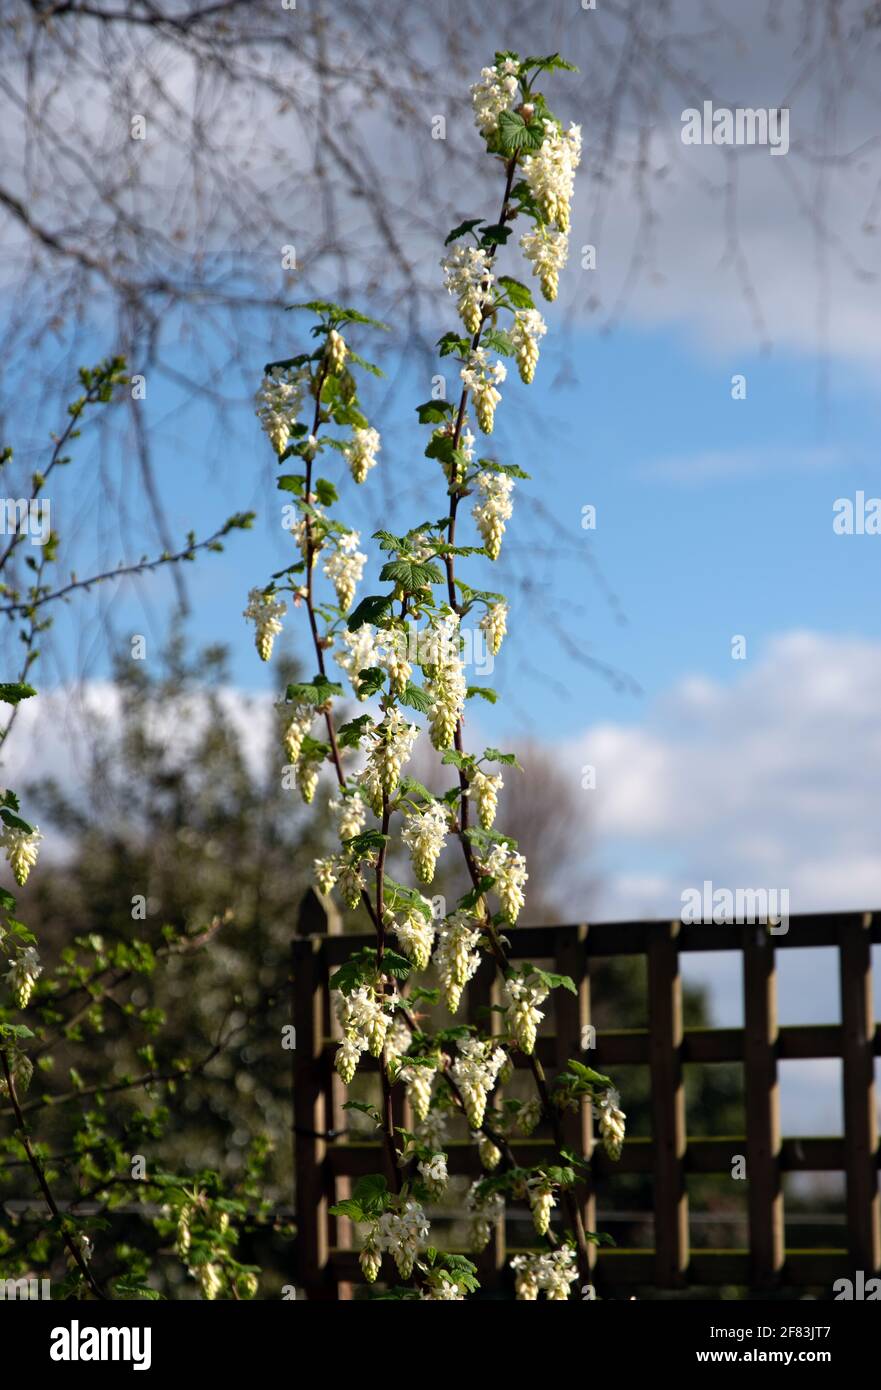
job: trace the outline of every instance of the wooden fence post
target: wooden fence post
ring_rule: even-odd
[[[774,943],[765,925],[745,925],[743,929],[744,1037],[744,1069],[747,1139],[748,1220],[749,1224],[751,1283],[757,1289],[768,1288],[778,1281],[784,1260],[784,1228],[780,1160],[781,1145],[777,1059],[778,1028]]]
[[[556,946],[555,971],[569,976],[575,985],[576,994],[560,988],[554,992],[554,1008],[556,1063],[558,1072],[564,1071],[570,1058],[578,1058],[583,1050],[583,1033],[589,1022],[589,995],[586,945],[589,928],[584,924],[558,928],[555,934]],[[577,1112],[563,1111],[560,1124],[564,1142],[573,1152],[589,1161],[592,1153],[592,1117],[588,1106],[582,1105]],[[595,1198],[592,1180],[583,1178],[581,1171],[575,1190],[587,1231],[596,1230]],[[589,1265],[593,1268],[596,1260],[596,1245],[588,1246]]]
[[[881,1231],[879,1227],[878,1132],[874,1077],[874,1025],[871,963],[871,913],[843,920],[840,929],[840,964],[846,1185],[849,1253],[854,1269],[874,1274],[881,1264]]]
[[[649,1045],[651,1084],[654,1188],[655,1259],[656,1282],[660,1288],[682,1285],[689,1258],[688,1209],[684,1162],[686,1143],[685,1111],[681,1053],[683,1033],[681,984],[677,940],[680,922],[653,925],[648,947]]]

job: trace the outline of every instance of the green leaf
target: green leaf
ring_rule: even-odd
[[[280,490],[287,491],[294,494],[299,497],[303,495],[305,490],[305,475],[290,475],[286,474],[278,477],[276,486]]]
[[[338,500],[338,493],[336,488],[332,482],[323,478],[319,478],[315,483],[315,492],[321,505],[325,506],[329,506]]]
[[[528,125],[517,112],[507,111],[500,114],[498,129],[498,138],[499,146],[503,154],[510,156],[523,150],[536,151],[544,141],[545,133],[543,121],[534,116]]]
[[[537,72],[546,71],[563,70],[573,72],[580,71],[576,66],[561,58],[558,52],[546,57],[526,57],[521,64],[521,73],[525,73],[533,69]]]
[[[373,723],[372,716],[365,714],[343,724],[339,729],[337,735],[338,746],[346,748],[358,747],[362,738]]]
[[[22,683],[0,683],[0,701],[16,706],[21,700],[34,697],[38,693],[31,685]]]
[[[458,906],[467,912],[476,908],[482,896],[494,886],[496,879],[491,875],[481,875],[477,886],[459,900]]]
[[[465,220],[452,230],[445,239],[444,245],[448,246],[455,240],[467,234],[480,225],[482,218]]]
[[[405,558],[400,558],[386,562],[380,573],[380,580],[386,582],[394,582],[406,593],[411,594],[434,584],[443,583],[443,575],[436,565]]]
[[[511,234],[511,228],[503,224],[492,224],[482,228],[481,239],[481,245],[485,248],[498,245],[504,245],[507,241]]]
[[[383,687],[387,677],[387,673],[382,667],[369,667],[358,672],[358,694],[367,698],[379,692]]]
[[[512,340],[507,332],[499,330],[491,330],[484,334],[484,345],[503,356],[512,356],[514,351]]]
[[[474,755],[464,755],[453,749],[447,749],[444,753],[441,760],[443,764],[456,766],[459,770],[466,770],[473,766],[474,762]]]
[[[402,980],[408,977],[412,969],[412,963],[404,956],[392,950],[387,950],[383,953],[382,967],[384,972]]]
[[[432,424],[443,423],[447,417],[451,415],[453,411],[452,403],[442,400],[430,400],[416,407],[420,423],[425,424]]]
[[[409,681],[399,699],[401,704],[414,709],[421,713],[428,713],[432,704],[432,700],[425,690]]]
[[[332,321],[339,323],[344,322],[352,322],[374,327],[384,331],[389,331],[387,325],[356,310],[341,306],[332,301],[315,299],[307,302],[292,304],[285,307],[289,311],[296,311],[303,310],[326,316]]]
[[[308,683],[292,683],[287,686],[285,699],[289,702],[309,704],[320,706],[335,696],[343,695],[342,685],[332,682],[319,673]]]
[[[494,748],[486,748],[483,755],[485,760],[515,767],[522,771],[522,768],[517,759],[516,755],[512,753],[503,753]]]
[[[505,474],[511,477],[529,480],[532,476],[516,465],[498,463],[496,460],[483,458],[478,461],[478,467],[481,469]]]
[[[470,340],[457,333],[451,331],[444,334],[438,341],[437,346],[442,357],[452,355],[465,356],[470,350]],[[454,410],[451,404],[450,413]]]
[[[350,631],[355,631],[365,624],[378,625],[391,609],[393,602],[393,594],[386,595],[373,595],[364,597],[349,616],[347,626]]]
[[[496,704],[498,697],[497,692],[493,689],[489,687],[469,686],[466,692],[466,698],[478,697],[492,704]]]
[[[535,307],[533,296],[529,287],[513,277],[505,275],[499,277],[497,283],[504,290],[508,300],[515,309],[531,309]]]
[[[385,834],[374,828],[370,828],[343,842],[347,850],[353,855],[363,857],[373,850],[380,850],[390,839],[389,835]]]

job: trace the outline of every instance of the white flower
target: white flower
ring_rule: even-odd
[[[38,977],[42,972],[37,951],[32,947],[21,948],[6,975],[19,1008],[24,1009],[29,1002]]]
[[[339,634],[344,647],[335,649],[334,657],[340,668],[346,672],[355,692],[361,700],[359,672],[378,665],[377,636],[373,628],[366,624],[353,631],[344,628]]]
[[[516,1115],[516,1127],[523,1136],[528,1138],[533,1133],[541,1118],[541,1104],[537,1097],[533,1097],[522,1104]]]
[[[480,1134],[473,1136],[477,1139],[480,1160],[487,1171],[493,1171],[498,1165],[502,1157],[502,1153],[492,1140],[485,1135]]]
[[[527,384],[533,381],[539,357],[539,339],[547,333],[547,327],[543,318],[539,311],[532,309],[516,310],[511,336],[519,372],[522,380]]]
[[[320,770],[324,759],[324,753],[320,744],[316,750],[311,750],[298,761],[296,769],[296,783],[305,804],[311,804],[318,784]]]
[[[352,440],[344,446],[343,452],[348,461],[353,479],[358,485],[364,482],[369,471],[377,462],[376,456],[381,448],[380,436],[377,430],[369,426],[364,428],[357,427],[353,429]]]
[[[545,139],[538,150],[524,159],[522,169],[531,193],[547,222],[554,223],[564,232],[568,231],[570,218],[569,207],[573,193],[575,172],[581,160],[581,126],[571,124],[568,132],[562,133],[553,121],[545,120]]]
[[[497,812],[498,796],[504,785],[501,774],[486,774],[478,769],[472,773],[470,781],[471,790],[477,804],[480,825],[485,829],[491,829]]]
[[[198,1279],[203,1297],[208,1301],[214,1301],[222,1289],[222,1280],[216,1265],[210,1262],[201,1265],[190,1271]]]
[[[276,453],[280,455],[285,451],[303,399],[305,376],[301,371],[279,368],[264,377],[255,397],[255,412]]]
[[[486,859],[482,865],[482,872],[495,878],[494,890],[499,896],[503,913],[510,923],[515,923],[526,900],[522,890],[523,885],[528,879],[525,856],[500,843],[493,845]]]
[[[532,1054],[535,1047],[537,1028],[544,1016],[537,1007],[548,997],[549,989],[535,975],[525,979],[521,976],[513,976],[505,981],[505,992],[508,1000],[507,1021],[510,1032],[524,1053]]]
[[[303,741],[310,731],[315,717],[315,707],[308,704],[299,704],[292,707],[282,704],[280,708],[283,725],[282,740],[290,764],[294,764],[298,761]]]
[[[25,884],[31,870],[35,865],[38,855],[38,847],[43,837],[37,826],[29,831],[17,827],[5,826],[2,835],[2,845],[16,881],[21,887]]]
[[[406,656],[408,644],[407,633],[399,629],[385,629],[377,635],[377,654],[376,663],[389,673],[391,690],[400,697],[404,692],[412,674],[412,667]]]
[[[331,329],[327,336],[326,345],[326,352],[329,372],[334,376],[338,376],[342,373],[348,353],[348,349],[344,339],[336,329]]]
[[[377,1059],[381,1054],[396,1003],[396,996],[379,995],[367,985],[362,985],[347,995],[339,991],[333,991],[332,1002],[336,1016],[343,1030],[344,1036],[335,1056],[335,1069],[347,1085],[351,1081],[361,1055],[366,1049]]]
[[[264,592],[258,588],[252,588],[249,593],[248,604],[242,615],[255,624],[255,644],[261,660],[266,661],[270,659],[275,638],[282,630],[281,618],[287,610],[286,602]]]
[[[472,514],[489,556],[493,560],[498,558],[506,523],[511,517],[513,510],[511,496],[515,481],[505,473],[485,471],[478,474],[476,481],[482,499],[472,507]]]
[[[437,1068],[433,1065],[418,1064],[414,1062],[403,1067],[399,1075],[406,1088],[407,1099],[417,1120],[424,1123],[429,1113],[433,1083]]]
[[[482,1040],[471,1038],[459,1042],[458,1055],[451,1068],[451,1074],[461,1093],[470,1127],[474,1130],[479,1130],[483,1122],[488,1097],[494,1086],[506,1058],[504,1049],[495,1045],[492,1040]]]
[[[423,1290],[420,1296],[422,1301],[464,1301],[465,1297],[464,1293],[457,1282],[445,1270],[431,1275],[427,1289]]]
[[[552,1185],[545,1175],[541,1174],[527,1180],[527,1192],[532,1211],[535,1230],[540,1235],[545,1235],[549,1228],[551,1210],[556,1204]]]
[[[568,234],[553,228],[541,226],[534,231],[525,233],[520,240],[520,246],[525,256],[533,266],[534,273],[538,276],[544,298],[552,302],[557,296],[559,285],[559,274],[565,265],[568,254]]]
[[[325,895],[329,894],[337,881],[339,869],[339,862],[336,857],[314,858],[313,866],[317,884],[321,893]]]
[[[473,977],[480,963],[480,952],[476,949],[480,938],[480,930],[465,912],[457,911],[440,926],[434,961],[440,979],[448,1009],[454,1014],[457,1010],[464,986]]]
[[[609,1157],[615,1160],[620,1159],[625,1135],[625,1114],[620,1108],[620,1094],[613,1088],[609,1088],[595,1103],[594,1110],[599,1121],[600,1133],[604,1148]]]
[[[484,1195],[479,1194],[480,1179],[473,1183],[466,1196],[465,1206],[470,1218],[467,1248],[472,1251],[478,1253],[485,1249],[491,1238],[494,1224],[504,1216],[505,1205],[503,1195],[498,1192],[491,1192]]]
[[[472,393],[479,427],[484,434],[491,434],[493,430],[495,409],[502,398],[497,386],[506,380],[507,370],[503,362],[499,359],[490,364],[486,350],[478,347],[471,352],[467,362],[459,371],[464,387]]]
[[[447,1121],[444,1113],[440,1108],[431,1109],[422,1120],[418,1121],[415,1127],[415,1133],[417,1141],[436,1151],[443,1148],[447,1140]]]
[[[444,1152],[436,1152],[427,1160],[420,1160],[417,1166],[431,1197],[436,1199],[442,1196],[448,1181],[447,1158]]]
[[[381,1269],[382,1255],[377,1246],[377,1227],[375,1222],[365,1236],[359,1257],[361,1268],[368,1283],[374,1283]]]
[[[548,1300],[559,1301],[568,1299],[570,1286],[578,1277],[575,1253],[571,1246],[567,1245],[541,1254],[518,1255],[511,1260],[510,1265],[515,1274],[515,1287],[517,1300],[532,1301],[537,1299],[540,1291],[544,1291]]]
[[[391,1066],[398,1062],[406,1052],[411,1042],[411,1035],[410,1030],[405,1020],[400,1014],[396,1013],[386,1034],[385,1043],[385,1051],[386,1065]]]
[[[387,796],[391,796],[397,787],[402,766],[409,758],[418,734],[417,726],[407,723],[397,706],[386,711],[384,718],[373,730],[374,744],[369,756],[368,765],[375,769],[380,786]]]
[[[446,807],[441,802],[433,801],[423,812],[408,813],[405,817],[401,838],[410,850],[414,872],[419,881],[427,884],[432,882],[438,857],[444,846],[448,827],[448,815]]]
[[[434,942],[435,930],[429,914],[425,914],[414,908],[405,912],[400,921],[394,921],[393,925],[399,944],[416,969],[423,970],[427,968]]]
[[[376,1229],[376,1240],[378,1248],[391,1254],[401,1279],[409,1279],[417,1256],[427,1243],[430,1228],[421,1204],[409,1199],[399,1213],[387,1211],[380,1216]]]
[[[339,868],[336,886],[344,902],[350,909],[354,909],[360,905],[365,886],[360,867],[352,864],[344,863]]]
[[[358,794],[351,796],[336,796],[331,798],[328,803],[331,813],[335,820],[339,839],[343,842],[360,834],[364,827],[366,819],[366,806]]]
[[[435,622],[426,639],[429,649],[422,655],[427,677],[425,690],[431,701],[429,712],[429,729],[432,745],[439,750],[450,748],[464,708],[467,690],[467,683],[459,650],[459,615],[451,612]]]
[[[354,1075],[362,1053],[366,1049],[360,1045],[361,1039],[355,1036],[351,1036],[343,1039],[337,1051],[334,1064],[336,1070],[346,1085],[350,1083]]]
[[[480,80],[471,87],[476,126],[486,138],[497,132],[500,114],[512,108],[518,95],[517,65],[512,59],[506,59],[497,66],[481,68]]]
[[[448,292],[457,297],[457,310],[467,330],[473,334],[479,330],[482,322],[482,307],[494,279],[490,269],[490,260],[486,250],[472,246],[457,245],[441,263]]]
[[[367,559],[367,555],[352,548],[352,540],[357,545],[359,537],[358,533],[353,531],[343,538],[324,564],[324,572],[334,585],[339,606],[345,611],[349,609],[352,603],[357,585],[360,582]]]
[[[492,655],[497,655],[507,631],[507,624],[508,606],[506,602],[500,601],[487,608],[479,623],[479,627],[486,635]]]

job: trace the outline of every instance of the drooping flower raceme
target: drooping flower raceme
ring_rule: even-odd
[[[481,1183],[479,1179],[473,1183],[466,1196],[465,1207],[469,1214],[469,1227],[467,1245],[472,1252],[480,1253],[485,1249],[491,1238],[494,1225],[504,1216],[505,1208],[504,1198],[500,1192],[488,1192],[482,1194],[479,1190]]]
[[[346,611],[351,607],[357,585],[360,582],[367,559],[367,555],[357,550],[360,534],[356,531],[350,531],[340,538],[336,549],[331,553],[324,566],[324,573],[333,583],[340,608]]]
[[[341,842],[360,834],[364,827],[366,819],[366,808],[364,803],[358,795],[350,796],[337,795],[329,800],[328,805],[336,824],[338,836]]]
[[[361,1054],[367,1049],[376,1059],[381,1055],[385,1039],[397,1001],[396,997],[379,994],[368,985],[361,985],[349,994],[333,991],[333,1005],[344,1036],[336,1055],[335,1067],[345,1084],[351,1081]]]
[[[242,615],[255,624],[255,644],[260,658],[265,662],[270,659],[275,638],[282,630],[281,617],[287,612],[287,603],[271,594],[267,594],[258,588],[252,588],[249,593],[249,602]]]
[[[510,922],[514,923],[525,903],[523,885],[528,879],[525,856],[498,842],[492,846],[482,866],[482,871],[496,879],[494,890],[499,896],[503,913]]]
[[[509,1262],[515,1274],[515,1288],[516,1298],[521,1301],[536,1301],[542,1291],[549,1301],[563,1301],[569,1298],[570,1286],[578,1277],[575,1251],[571,1246],[567,1245],[539,1254],[517,1255]]]
[[[410,850],[413,869],[420,882],[429,883],[433,880],[437,860],[445,842],[448,825],[448,812],[442,803],[434,801],[424,811],[406,814],[401,838]]]
[[[399,708],[395,706],[386,711],[384,718],[373,730],[374,742],[368,761],[368,767],[375,771],[381,789],[388,797],[396,790],[403,764],[409,759],[418,734],[418,728],[406,721]]]
[[[407,1064],[401,1069],[400,1078],[406,1086],[407,1099],[418,1122],[424,1122],[429,1114],[433,1082],[436,1074],[436,1065],[412,1062]]]
[[[498,796],[504,785],[503,780],[500,774],[487,774],[478,769],[472,773],[470,781],[471,792],[477,804],[479,823],[485,829],[491,829],[497,812]]]
[[[507,369],[501,360],[490,363],[487,351],[482,348],[476,348],[470,353],[467,363],[461,368],[460,376],[464,386],[472,394],[479,427],[484,434],[491,434],[493,430],[495,411],[501,399],[501,394],[497,388],[506,379]]]
[[[511,496],[515,481],[505,473],[489,471],[479,473],[476,480],[481,499],[472,507],[472,514],[490,558],[495,561],[499,555],[506,522],[511,518],[513,507]]]
[[[620,1096],[616,1089],[610,1087],[595,1103],[594,1110],[599,1123],[600,1133],[604,1148],[609,1157],[616,1160],[620,1157],[625,1136],[625,1126],[626,1116],[620,1108]]]
[[[404,953],[417,970],[423,970],[427,968],[434,942],[435,930],[430,917],[414,908],[405,911],[398,920],[394,918],[394,914],[389,914],[399,943]]]
[[[548,987],[535,975],[525,979],[521,976],[512,976],[505,981],[505,993],[508,1001],[507,1020],[509,1031],[523,1052],[528,1055],[533,1053],[535,1047],[537,1028],[543,1017],[538,1006],[545,1001],[549,993]]]
[[[43,837],[38,827],[28,830],[11,826],[4,826],[2,834],[2,846],[16,882],[21,886],[25,884],[38,856],[38,847]]]
[[[255,397],[255,412],[276,453],[281,456],[287,446],[302,403],[306,379],[301,371],[279,368],[264,377]]]
[[[472,978],[480,963],[480,954],[477,948],[480,937],[480,930],[466,912],[458,911],[444,921],[439,930],[434,960],[444,993],[446,1004],[451,1013],[456,1013],[465,984]]]
[[[506,1059],[505,1051],[491,1040],[470,1038],[459,1042],[458,1055],[451,1068],[451,1073],[461,1093],[470,1127],[475,1130],[480,1129],[484,1118],[487,1101]]]
[[[297,764],[304,739],[310,732],[315,716],[315,707],[308,704],[299,704],[294,706],[280,705],[282,724],[282,741],[290,764]]]
[[[555,300],[558,293],[560,272],[565,266],[568,255],[568,234],[553,228],[540,226],[535,230],[524,234],[520,240],[520,246],[526,258],[532,265],[535,273],[538,277],[544,298],[549,301]]]
[[[498,130],[499,118],[502,113],[513,108],[518,94],[518,65],[513,59],[505,58],[497,66],[481,68],[480,80],[471,87],[476,126],[485,137],[493,135]]]
[[[378,664],[378,656],[375,631],[366,624],[354,631],[343,628],[339,635],[344,647],[335,649],[333,654],[337,664],[347,673],[355,693],[360,698],[364,698],[360,691],[360,672]]]
[[[339,376],[343,371],[348,353],[348,348],[341,334],[335,329],[331,329],[327,336],[326,349],[328,368],[332,375]]]
[[[540,312],[532,308],[516,312],[511,334],[518,369],[522,380],[528,385],[533,381],[539,358],[539,340],[547,333],[547,327]]]
[[[498,655],[503,640],[507,632],[507,624],[508,606],[506,602],[500,601],[488,607],[478,626],[486,635],[492,656]]]
[[[379,432],[371,426],[354,428],[351,441],[345,445],[343,451],[348,461],[353,479],[358,484],[364,483],[368,472],[374,467],[377,461],[376,455],[380,452],[381,444]]]
[[[437,1151],[427,1160],[420,1160],[417,1166],[431,1197],[436,1199],[442,1196],[448,1181],[447,1161],[446,1154]]]
[[[431,703],[429,710],[429,729],[432,744],[437,750],[451,748],[464,707],[467,691],[467,683],[459,650],[459,614],[449,613],[434,624],[429,640],[429,662],[425,663],[427,674],[425,689]]]
[[[6,975],[8,981],[19,1008],[24,1009],[30,1000],[38,977],[42,972],[37,951],[32,947],[24,947],[19,950]]]
[[[524,159],[522,168],[528,186],[546,221],[557,225],[562,232],[568,231],[570,219],[570,204],[573,192],[575,173],[580,162],[582,143],[580,126],[573,123],[566,132],[562,132],[554,121],[545,120],[545,139],[538,150]]]
[[[533,1220],[536,1232],[540,1235],[545,1235],[549,1228],[551,1210],[556,1204],[552,1182],[543,1174],[538,1174],[528,1180],[527,1185],[527,1192],[533,1215]]]
[[[481,326],[483,305],[494,278],[491,272],[488,251],[478,247],[457,245],[441,263],[448,292],[457,298],[457,310],[468,332],[474,335]]]
[[[388,1211],[382,1213],[377,1223],[376,1240],[378,1248],[391,1254],[401,1279],[409,1279],[417,1256],[425,1246],[429,1233],[429,1224],[421,1205],[413,1200],[407,1200],[399,1213]]]

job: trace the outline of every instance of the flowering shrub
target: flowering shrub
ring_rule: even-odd
[[[363,906],[375,927],[376,946],[351,958],[331,981],[341,1034],[335,1069],[350,1084],[365,1053],[381,1060],[382,1111],[372,1111],[385,1143],[387,1172],[366,1178],[333,1210],[362,1225],[361,1266],[367,1283],[376,1282],[388,1254],[401,1281],[385,1297],[460,1300],[477,1287],[474,1265],[461,1255],[443,1254],[432,1240],[424,1205],[446,1186],[445,1115],[461,1110],[477,1140],[486,1176],[474,1185],[467,1200],[475,1249],[485,1245],[508,1200],[527,1200],[546,1251],[513,1260],[517,1297],[563,1299],[576,1278],[589,1279],[588,1243],[575,1183],[582,1158],[562,1150],[560,1111],[591,1104],[608,1153],[619,1156],[625,1120],[610,1080],[575,1061],[550,1082],[535,1054],[537,1032],[550,993],[574,983],[530,965],[514,968],[505,943],[525,904],[528,868],[514,841],[494,825],[505,769],[516,765],[514,756],[492,748],[469,752],[464,742],[464,710],[471,696],[463,661],[463,619],[475,620],[496,655],[507,632],[508,605],[501,594],[472,588],[456,572],[459,558],[499,557],[522,469],[482,454],[477,435],[491,435],[511,358],[524,382],[533,382],[546,326],[528,284],[498,269],[516,223],[526,228],[516,240],[546,300],[554,300],[566,255],[574,178],[582,150],[579,126],[562,127],[535,86],[543,74],[570,67],[557,56],[526,59],[500,52],[472,89],[476,125],[505,180],[497,219],[468,219],[449,233],[441,269],[462,326],[443,334],[438,351],[459,364],[459,401],[432,399],[416,409],[428,432],[424,453],[438,465],[447,505],[445,516],[397,535],[382,529],[373,536],[386,558],[377,577],[384,588],[354,602],[367,562],[358,533],[337,516],[338,485],[318,472],[321,457],[340,453],[356,485],[364,485],[380,451],[380,435],[362,413],[357,374],[378,370],[350,346],[363,331],[384,327],[359,312],[322,299],[292,307],[312,313],[314,349],[268,365],[257,396],[256,413],[284,471],[278,485],[294,499],[299,558],[249,595],[245,616],[254,623],[258,655],[268,661],[289,604],[306,618],[318,668],[313,680],[288,686],[280,737],[305,802],[313,801],[322,767],[329,764],[337,785],[331,803],[339,833],[339,852],[315,861],[316,883],[351,909]],[[505,1003],[493,1035],[464,1024],[431,1036],[413,1006],[438,996],[416,981],[431,963],[452,1014],[487,952],[501,973]],[[432,882],[440,855],[454,846],[464,857],[472,888],[439,922],[422,888]],[[426,736],[455,776],[452,786],[433,792],[405,773],[418,738]],[[511,1138],[531,1133],[541,1121],[550,1125],[560,1162],[522,1169],[512,1155]],[[525,1056],[536,1088],[533,1100],[494,1104],[518,1050]],[[369,711],[337,723],[344,687],[328,673],[331,657]],[[403,1084],[415,1119],[414,1131],[394,1129],[391,1089]],[[400,844],[409,852],[415,884],[399,883],[388,874],[389,852]],[[462,543],[460,527],[469,497],[476,543]],[[320,593],[321,575],[331,583],[332,595]],[[563,1214],[563,1231],[552,1228],[556,1211]]]

